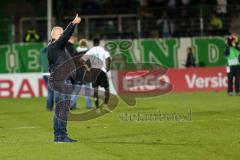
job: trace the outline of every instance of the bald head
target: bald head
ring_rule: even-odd
[[[51,38],[56,40],[60,38],[60,37],[63,33],[63,28],[58,26],[55,27],[54,26],[51,32]]]

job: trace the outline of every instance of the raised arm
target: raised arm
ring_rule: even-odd
[[[65,47],[66,44],[70,38],[74,31],[75,26],[81,22],[81,19],[78,15],[77,13],[74,19],[65,29],[62,36],[57,40],[56,39],[56,43],[60,46]]]

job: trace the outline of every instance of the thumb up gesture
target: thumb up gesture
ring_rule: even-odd
[[[77,13],[73,21],[71,22],[74,24],[79,24],[81,21],[81,19],[78,15]]]

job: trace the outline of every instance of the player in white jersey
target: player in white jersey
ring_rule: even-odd
[[[93,40],[93,43],[94,47],[89,50],[81,59],[85,62],[88,60],[90,60],[91,66],[91,75],[93,79],[92,80],[92,85],[94,89],[94,98],[95,104],[97,108],[97,112],[100,113],[101,111],[99,107],[99,103],[98,90],[99,86],[103,87],[105,90],[105,98],[102,106],[103,108],[104,109],[110,112],[111,112],[107,105],[109,100],[110,94],[109,83],[107,75],[107,73],[110,69],[111,59],[109,52],[107,52],[104,48],[100,46],[100,40],[96,38],[96,39]],[[84,66],[87,68],[87,65]]]

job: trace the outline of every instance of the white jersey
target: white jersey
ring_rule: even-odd
[[[91,48],[87,53],[83,55],[82,59],[86,61],[89,59],[91,64],[91,68],[96,68],[100,69],[104,72],[107,72],[106,67],[106,59],[110,57],[109,51],[108,53],[104,48],[100,46],[96,46],[96,47]]]

